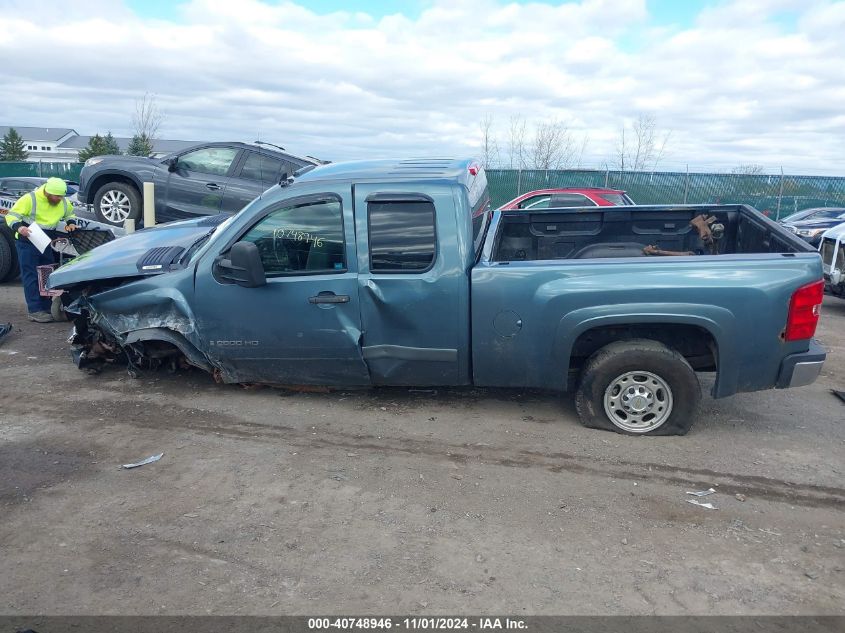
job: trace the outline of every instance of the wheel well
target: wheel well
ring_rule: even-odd
[[[569,371],[580,370],[588,358],[599,349],[615,341],[635,339],[648,339],[660,342],[681,354],[696,371],[716,371],[718,364],[718,348],[716,340],[710,332],[704,328],[692,325],[672,323],[650,323],[646,324],[627,324],[603,326],[585,331],[574,342],[570,356]]]
[[[94,204],[94,197],[99,189],[104,185],[111,182],[118,182],[130,185],[140,194],[140,190],[138,186],[130,177],[118,174],[104,174],[94,179],[88,188],[88,191],[85,202],[88,204]]]

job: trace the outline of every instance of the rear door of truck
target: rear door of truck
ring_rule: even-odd
[[[362,327],[362,350],[373,384],[390,385],[456,385],[468,383],[469,285],[458,243],[456,221],[456,194],[453,187],[416,184],[357,184],[354,188],[356,235],[358,249],[359,293]]]

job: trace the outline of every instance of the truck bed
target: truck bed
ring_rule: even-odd
[[[543,210],[538,212],[513,211],[503,212],[498,227],[492,261],[520,261],[630,257],[660,257],[669,255],[649,255],[650,252],[697,255],[713,255],[811,252],[812,248],[790,232],[751,208],[743,205],[698,206],[654,206]],[[690,221],[699,216],[716,218],[710,226],[723,225],[725,234],[711,246],[704,242]]]

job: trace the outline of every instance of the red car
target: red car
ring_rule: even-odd
[[[590,187],[580,188],[565,188],[547,189],[532,191],[521,195],[502,206],[501,209],[533,209],[563,207],[602,206],[612,206],[635,205],[634,201],[627,195],[625,191],[605,188]]]

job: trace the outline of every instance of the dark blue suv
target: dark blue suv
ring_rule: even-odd
[[[153,182],[155,186],[155,202],[157,223],[228,212],[234,214],[268,188],[279,183],[282,177],[290,176],[304,167],[322,164],[318,159],[294,156],[266,143],[201,143],[163,158],[127,156],[99,156],[87,160],[80,175],[79,201],[91,205],[98,221],[121,226],[127,218],[139,223],[142,216],[142,194],[144,182]]]

